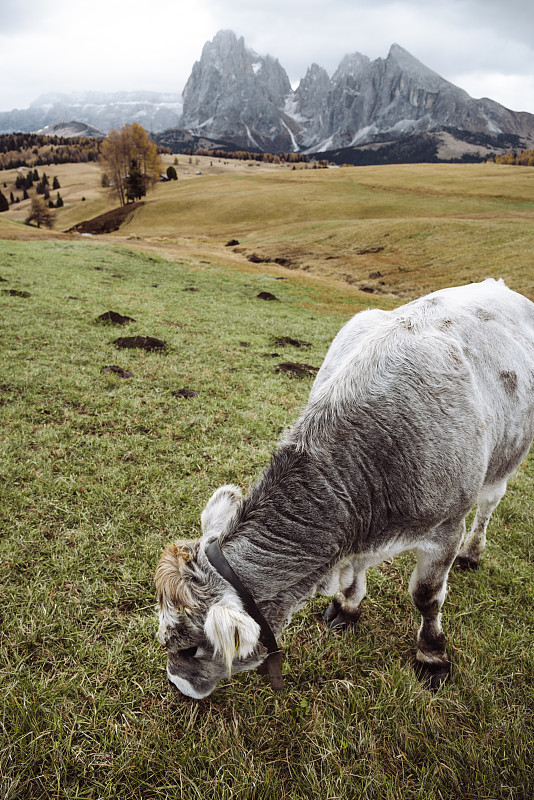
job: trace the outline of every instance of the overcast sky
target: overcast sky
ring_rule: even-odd
[[[344,55],[358,51],[372,58],[386,57],[391,44],[395,41],[432,69],[476,98],[487,96],[516,111],[534,112],[534,2],[530,0],[308,0],[118,0],[92,0],[82,5],[69,0],[0,0],[0,111],[26,107],[42,93],[82,90],[147,90],[181,92],[205,42],[212,39],[220,29],[231,29],[244,38],[246,45],[262,55],[277,57],[295,86],[314,61],[333,73]]]

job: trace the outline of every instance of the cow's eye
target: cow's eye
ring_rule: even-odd
[[[185,658],[190,658],[194,657],[197,651],[197,646],[193,646],[179,651],[179,655]]]

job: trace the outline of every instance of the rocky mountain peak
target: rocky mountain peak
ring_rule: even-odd
[[[387,58],[394,60],[401,65],[402,64],[408,68],[414,64],[418,64],[422,66],[422,62],[420,62],[408,51],[396,42],[393,42],[390,48]]]
[[[338,81],[344,77],[349,75],[353,76],[357,76],[367,71],[371,62],[368,57],[358,52],[345,55],[342,59],[332,79],[334,83]]]
[[[452,84],[425,65],[405,49],[398,44],[394,43],[391,47],[385,62],[387,71],[391,73],[396,72],[402,72],[405,79],[408,79],[416,82],[419,88],[424,89],[430,92],[437,92],[442,91],[448,87],[452,88],[466,97],[468,97],[467,93]]]
[[[300,114],[307,118],[316,112],[318,100],[325,99],[331,87],[331,81],[326,70],[314,62],[308,69],[305,76],[300,82],[294,93],[296,108]]]
[[[220,30],[213,39],[205,44],[202,51],[200,62],[195,63],[193,70],[197,64],[201,64],[205,68],[212,67],[221,72],[231,63],[237,65],[245,62],[247,52],[252,56],[253,51],[246,50],[243,37],[238,38],[234,32],[230,30]]]
[[[196,62],[183,93],[184,108],[181,125],[197,136],[208,128],[211,138],[231,138],[241,147],[248,149],[264,149],[266,138],[277,140],[282,147],[292,145],[291,132],[279,113],[291,91],[289,78],[277,60],[269,56],[261,56],[245,46],[243,38],[239,38],[231,31],[220,31],[203,49],[200,61]]]
[[[270,56],[261,56],[246,47],[244,40],[231,31],[221,31],[203,48],[201,60],[196,63],[184,91],[184,113],[180,124],[191,133],[231,142],[240,148],[276,151],[298,150],[310,153],[357,147],[445,129],[480,133],[491,138],[507,130],[518,136],[520,130],[534,138],[534,116],[530,114],[528,120],[490,101],[477,101],[430,69],[397,43],[392,44],[387,57],[373,60],[359,52],[345,55],[331,79],[323,68],[314,62],[293,92],[284,69]]]

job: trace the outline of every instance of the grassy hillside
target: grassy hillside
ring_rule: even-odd
[[[441,286],[500,276],[515,288],[534,299],[534,272],[531,255],[534,250],[534,169],[491,164],[473,165],[406,165],[318,170],[207,159],[181,157],[177,166],[179,181],[157,185],[124,227],[112,237],[118,240],[135,237],[139,246],[158,248],[173,257],[213,258],[239,269],[246,266],[248,257],[283,260],[288,269],[333,278],[380,295],[408,298]],[[58,211],[55,230],[61,231],[110,209],[117,203],[100,187],[100,174],[96,165],[69,165],[57,168],[66,207]],[[18,204],[0,217],[20,221],[26,216],[28,202]],[[231,239],[240,241],[234,249],[224,246]]]
[[[374,187],[379,174],[334,172],[317,176],[288,174],[284,190],[267,174],[192,178],[160,187],[121,237],[48,239],[9,220],[0,219],[0,288],[30,295],[0,293],[0,508],[2,731],[0,794],[6,800],[64,799],[185,800],[310,800],[375,800],[525,800],[532,796],[533,687],[533,461],[525,462],[491,522],[487,555],[478,573],[452,573],[443,620],[453,664],[453,678],[435,695],[422,688],[411,669],[418,620],[406,592],[413,561],[408,556],[371,571],[365,611],[356,632],[329,634],[317,617],[327,600],[318,597],[294,618],[285,635],[285,690],[276,697],[256,673],[225,681],[210,698],[196,703],[178,694],[166,683],[164,650],[156,643],[153,574],[162,546],[176,538],[199,535],[199,514],[215,486],[231,481],[247,489],[266,462],[279,437],[305,401],[312,380],[277,372],[278,363],[290,361],[319,366],[333,335],[347,318],[368,304],[391,305],[395,300],[271,265],[252,264],[223,244],[230,234],[246,238],[251,249],[312,240],[321,224],[324,250],[352,229],[348,222],[331,219],[295,224],[270,201],[262,215],[250,207],[247,220],[226,218],[224,209],[259,194],[294,200],[309,186],[306,204],[311,210],[322,181],[332,181],[322,208],[353,202],[362,211],[375,205],[368,232],[391,223],[377,218],[405,198],[413,217],[381,229],[399,244],[409,225],[427,224],[415,176],[412,195],[401,188]],[[505,237],[506,223],[521,226],[519,200],[494,195],[483,201],[477,189],[474,205],[494,210],[496,236]],[[163,353],[119,349],[112,343],[118,336],[153,335],[167,342]],[[449,283],[456,282],[454,247],[432,255]],[[94,322],[108,309],[136,318],[124,328]],[[209,188],[213,202],[204,219],[192,199]],[[423,251],[416,236],[403,245],[415,266]],[[441,206],[468,204],[441,184]],[[284,335],[310,343],[304,350],[274,342]],[[224,186],[242,186],[244,196],[225,199]],[[134,375],[128,380],[101,369],[117,365]],[[528,278],[526,270],[511,273],[512,285]],[[274,293],[278,302],[258,299],[261,291]],[[179,396],[182,388],[198,392],[193,398]],[[472,241],[473,260],[481,264],[480,254]],[[526,210],[522,228],[532,236]],[[124,241],[133,231],[142,241]]]

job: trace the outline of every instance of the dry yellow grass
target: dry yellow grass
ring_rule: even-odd
[[[247,260],[253,253],[263,260],[284,259],[289,270],[342,282],[364,290],[404,299],[447,285],[501,276],[514,288],[534,299],[534,271],[531,255],[534,249],[534,169],[488,164],[473,165],[425,164],[313,170],[304,166],[261,165],[251,162],[180,156],[176,165],[179,181],[158,184],[121,230],[108,236],[135,246],[161,248],[169,257],[211,260],[237,268],[285,271],[271,262],[253,266]],[[100,187],[100,173],[96,164],[52,166],[46,173],[59,176],[65,207],[57,212],[56,230],[65,230],[116,206],[114,198]],[[22,221],[28,211],[22,203],[1,216],[9,220]],[[233,238],[240,244],[232,248],[224,246]],[[171,156],[164,158],[165,166],[175,161]]]

